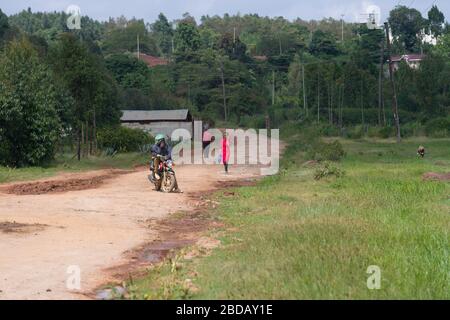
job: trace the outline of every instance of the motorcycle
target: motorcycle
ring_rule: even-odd
[[[157,173],[153,173],[148,176],[149,180],[155,185],[155,191],[162,191],[168,193],[173,191],[173,190],[178,188],[174,168],[173,170],[174,165],[172,160],[168,160],[163,156],[158,155],[159,163]],[[155,170],[151,165],[150,170],[151,171]],[[152,160],[152,165],[154,162]]]

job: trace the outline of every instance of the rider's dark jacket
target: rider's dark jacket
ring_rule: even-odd
[[[167,160],[171,159],[171,155],[172,149],[166,142],[164,146],[164,147],[161,148],[159,144],[154,144],[151,148],[151,153],[153,157],[157,156],[158,155],[165,156]]]

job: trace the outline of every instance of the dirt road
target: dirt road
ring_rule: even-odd
[[[0,299],[82,299],[97,286],[108,281],[111,276],[108,268],[126,263],[125,252],[147,241],[151,241],[156,234],[142,222],[152,218],[162,218],[173,212],[193,209],[195,205],[191,193],[214,190],[220,182],[253,177],[260,171],[254,168],[233,168],[230,175],[223,175],[221,166],[184,166],[176,168],[180,186],[186,193],[182,194],[165,194],[155,192],[147,179],[147,171],[143,169],[127,172],[117,172],[106,170],[76,174],[64,174],[54,178],[31,183],[0,186]],[[81,272],[81,291],[67,290],[66,282],[69,276],[68,270],[69,266],[78,266]],[[68,186],[71,191],[64,191],[64,181],[69,181],[72,187]],[[80,183],[84,186],[79,188],[75,187]]]

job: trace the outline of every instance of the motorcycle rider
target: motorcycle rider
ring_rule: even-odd
[[[155,143],[151,148],[152,160],[151,167],[153,178],[154,179],[160,179],[160,178],[158,170],[161,158],[166,161],[171,159],[171,154],[172,150],[170,146],[166,143],[164,134],[157,134],[155,138]]]

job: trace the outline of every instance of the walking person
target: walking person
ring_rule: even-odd
[[[222,160],[226,174],[228,174],[228,166],[230,154],[230,147],[228,139],[228,135],[225,130],[223,133],[222,142]]]

